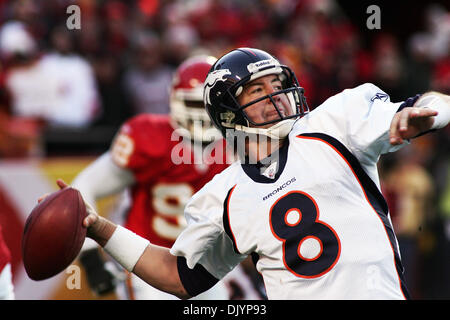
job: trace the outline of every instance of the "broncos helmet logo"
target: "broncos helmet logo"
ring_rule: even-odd
[[[211,105],[210,90],[215,86],[218,81],[222,81],[223,83],[226,79],[225,78],[226,75],[231,75],[231,73],[229,69],[219,69],[221,70],[216,70],[208,74],[208,75],[204,83],[204,100],[205,104],[207,104]]]

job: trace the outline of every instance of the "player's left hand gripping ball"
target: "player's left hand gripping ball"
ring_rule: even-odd
[[[33,209],[26,222],[22,240],[22,250],[24,266],[29,277],[34,280],[42,280],[47,279],[61,272],[72,263],[79,253],[86,237],[86,228],[82,225],[84,219],[87,215],[85,204],[78,190],[68,187],[66,187],[47,196]]]

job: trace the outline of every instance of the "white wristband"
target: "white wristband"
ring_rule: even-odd
[[[117,227],[113,234],[104,247],[104,250],[110,255],[118,262],[127,270],[131,272],[146,248],[150,243],[148,240],[143,238],[131,231],[127,229],[120,226]]]
[[[431,94],[419,100],[417,106],[423,108],[428,108],[438,112],[438,115],[434,117],[434,121],[433,125],[430,129],[439,129],[445,127],[450,121],[450,105],[443,99],[437,95]]]

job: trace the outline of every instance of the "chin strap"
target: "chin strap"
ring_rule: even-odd
[[[260,135],[264,135],[272,139],[280,140],[285,138],[291,131],[296,119],[288,119],[281,121],[268,128],[246,127],[248,126],[238,125],[229,126],[236,131],[244,132],[246,133]],[[235,131],[231,134],[236,135]]]

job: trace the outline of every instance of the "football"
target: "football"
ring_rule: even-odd
[[[79,253],[86,237],[86,228],[82,226],[82,222],[87,214],[84,202],[78,190],[67,187],[49,195],[34,208],[27,219],[24,229],[22,241],[22,250],[24,267],[29,277],[34,280],[42,280],[47,279],[61,272],[72,263]]]

